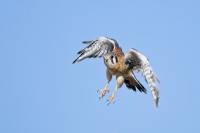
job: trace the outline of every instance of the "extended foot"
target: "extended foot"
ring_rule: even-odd
[[[99,99],[103,98],[107,92],[109,92],[108,88],[107,87],[102,90],[99,90],[97,91],[101,93],[100,94]]]
[[[115,93],[112,93],[112,94],[107,101],[109,106],[110,103],[113,103],[114,105],[115,100],[114,102],[114,97]]]

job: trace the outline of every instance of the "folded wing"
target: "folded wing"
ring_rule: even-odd
[[[159,99],[160,95],[159,97],[159,91],[157,86],[157,83],[161,82],[159,80],[156,76],[152,69],[148,60],[145,56],[136,50],[134,49],[130,49],[126,55],[125,58],[125,64],[128,65],[129,69],[133,70],[134,71],[138,71],[142,72],[142,74],[144,77],[146,81],[150,87],[152,94],[153,98],[155,102],[156,107],[158,107]]]

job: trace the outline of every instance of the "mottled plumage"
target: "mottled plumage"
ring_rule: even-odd
[[[160,82],[159,81],[152,69],[147,58],[143,55],[134,49],[130,49],[126,55],[124,55],[124,54],[118,43],[113,39],[112,39],[105,37],[99,37],[98,39],[91,41],[85,41],[82,43],[87,44],[88,44],[88,46],[82,50],[78,52],[79,56],[73,63],[73,64],[81,61],[85,59],[86,58],[91,58],[102,57],[104,58],[104,62],[107,68],[107,72],[106,73],[108,81],[105,88],[102,90],[98,90],[102,93],[100,93],[100,98],[103,98],[108,91],[109,93],[108,86],[108,85],[111,80],[113,75],[116,76],[117,84],[117,85],[114,91],[108,100],[108,104],[115,101],[114,100],[114,96],[118,89],[125,83],[126,87],[135,91],[136,91],[137,88],[140,92],[142,92],[146,93],[147,91],[143,85],[137,80],[134,74],[135,71],[140,71],[149,85],[152,92],[153,98],[157,107],[158,107],[159,97],[159,92],[157,86],[157,82]]]

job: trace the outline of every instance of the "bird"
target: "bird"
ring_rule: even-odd
[[[132,90],[136,92],[136,90],[141,91],[139,92],[147,93],[147,91],[145,87],[138,81],[134,73],[136,72],[140,72],[143,76],[145,80],[148,84],[152,94],[154,102],[156,107],[158,107],[160,95],[158,88],[158,83],[160,83],[160,80],[158,79],[151,66],[148,59],[144,55],[133,48],[129,49],[127,54],[124,54],[121,47],[119,46],[118,42],[114,39],[102,36],[96,39],[88,41],[83,41],[82,43],[87,45],[84,49],[80,50],[77,54],[79,55],[73,62],[73,64],[77,63],[87,58],[98,58],[103,57],[104,63],[107,69],[106,72],[107,82],[105,88],[97,91],[101,93],[100,94],[99,99],[103,98],[109,91],[108,87],[110,82],[111,81],[113,76],[115,76],[117,82],[116,87],[111,95],[107,100],[108,104],[115,103],[115,95],[118,89],[121,88],[123,84],[125,84],[127,88]]]

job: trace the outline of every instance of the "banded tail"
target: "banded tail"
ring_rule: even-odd
[[[136,92],[136,87],[140,92],[144,92],[146,95],[147,91],[143,85],[137,80],[133,73],[132,72],[131,76],[127,77],[124,77],[124,82],[127,87],[127,88],[131,89]]]

